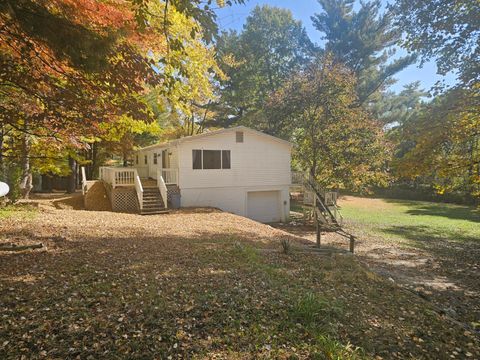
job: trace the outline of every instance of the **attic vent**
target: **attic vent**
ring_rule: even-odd
[[[236,142],[239,143],[243,143],[244,141],[244,132],[241,131],[237,131],[236,134]]]

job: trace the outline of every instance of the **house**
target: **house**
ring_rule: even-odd
[[[262,222],[285,221],[289,213],[289,188],[291,181],[291,143],[243,126],[231,128],[208,132],[146,147],[138,150],[134,156],[134,168],[100,168],[100,177],[107,186],[113,209],[121,211],[135,211],[135,202],[141,213],[155,213],[175,202],[179,193],[181,207],[214,207]],[[131,203],[128,209],[122,208],[127,202]]]

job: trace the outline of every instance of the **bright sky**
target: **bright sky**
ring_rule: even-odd
[[[255,6],[266,4],[290,9],[296,19],[301,20],[307,31],[312,41],[318,44],[323,44],[320,38],[320,34],[313,26],[310,17],[315,13],[320,12],[321,8],[316,0],[246,0],[246,5],[235,5],[223,8],[217,11],[218,17],[217,21],[221,29],[232,29],[241,30],[246,18]],[[453,83],[455,78],[452,74],[445,77],[436,74],[436,68],[435,63],[431,62],[423,65],[423,68],[419,68],[417,64],[412,65],[396,75],[397,83],[392,86],[392,90],[397,91],[401,90],[404,85],[419,80],[423,88],[427,90],[431,88],[438,80],[444,79],[448,85]],[[397,52],[401,55],[405,52]],[[382,0],[386,3],[388,1]]]

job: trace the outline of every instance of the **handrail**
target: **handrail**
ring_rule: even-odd
[[[333,221],[337,223],[337,225],[342,225],[343,221],[343,218],[338,209],[336,201],[337,199],[337,192],[329,192],[322,189],[311,174],[307,174],[309,176],[303,175],[303,186],[308,188],[312,190],[314,197],[314,206],[317,207],[317,201],[321,208],[322,212],[328,214]],[[300,177],[301,173],[296,173],[295,176],[297,179]],[[329,209],[332,207],[333,211]]]
[[[86,177],[85,168],[84,166],[81,167],[82,183],[82,195],[85,195],[86,193],[87,181]]]
[[[165,209],[169,208],[168,207],[168,190],[166,186],[166,184],[162,176],[160,168],[158,171],[157,169],[157,185],[160,191],[161,195],[164,205]]]
[[[139,176],[136,170],[135,169],[135,173],[134,182],[135,188],[137,195],[137,199],[138,197],[140,212],[143,208],[143,187]]]

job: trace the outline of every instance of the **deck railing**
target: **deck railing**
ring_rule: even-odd
[[[164,204],[165,209],[169,208],[168,207],[168,190],[166,186],[166,183],[163,178],[161,170],[158,170],[157,173],[157,185],[161,194],[162,199]]]
[[[136,175],[134,179],[134,184],[138,200],[139,204],[140,212],[143,208],[143,187],[140,178],[138,174],[134,174]]]
[[[85,195],[87,190],[87,182],[85,168],[84,166],[81,167],[82,183],[82,195]]]
[[[165,183],[166,184],[174,184],[178,185],[178,169],[163,168],[161,171],[161,176],[162,176]]]
[[[118,186],[135,186],[135,180],[138,175],[136,168],[116,167],[100,167],[99,172],[99,178],[109,184],[114,188]]]

